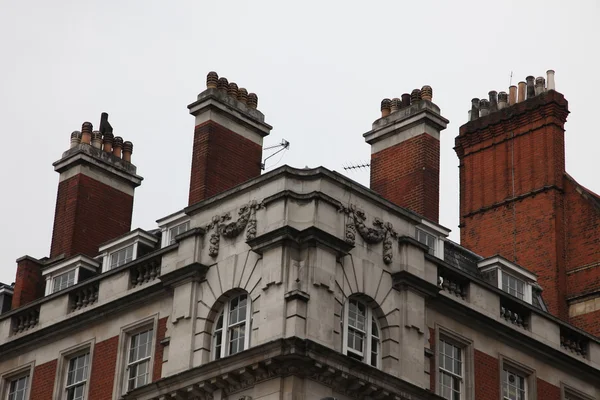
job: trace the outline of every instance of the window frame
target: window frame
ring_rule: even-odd
[[[440,341],[443,340],[461,350],[462,362],[461,400],[475,400],[474,385],[474,348],[472,340],[438,324],[435,324],[435,353],[434,357],[435,367],[435,393],[441,397],[440,382],[441,384],[440,357]]]
[[[517,375],[523,376],[525,388],[525,400],[533,400],[537,399],[537,379],[535,370],[517,361],[504,356],[505,355],[499,354],[499,364],[500,400],[505,400],[503,393],[504,388],[503,375],[504,370]]]
[[[94,352],[95,343],[95,339],[91,339],[61,351],[59,357],[54,387],[54,399],[66,400],[68,395],[67,388],[67,384],[70,361],[74,358],[85,354],[89,354],[88,374],[86,380],[84,392],[84,399],[88,399]]]
[[[149,362],[149,379],[146,385],[153,382],[153,373],[155,358],[155,353],[157,342],[158,314],[154,314],[146,318],[122,327],[119,337],[119,343],[116,369],[117,375],[114,381],[113,394],[113,398],[119,398],[129,391],[128,386],[129,361],[128,360],[129,351],[132,337],[151,328],[152,334]]]
[[[379,318],[375,315],[374,308],[371,306],[364,300],[357,296],[349,296],[346,300],[343,306],[343,312],[342,323],[343,327],[342,334],[342,350],[343,354],[365,364],[378,369],[382,369],[382,334],[381,325],[379,322]],[[363,341],[362,361],[348,354],[350,352],[358,356],[362,356],[358,352],[352,349],[348,346],[349,328],[349,309],[350,301],[355,301],[361,304],[365,307],[365,327]],[[376,365],[371,364],[372,346],[372,341],[373,337],[372,330],[372,322],[375,322],[379,334],[377,338],[378,344]]]
[[[77,284],[79,279],[79,268],[75,268],[71,269],[56,275],[52,277],[51,290],[50,288],[51,293],[55,293],[66,289],[71,286],[73,286]],[[74,278],[73,279],[73,283],[70,285],[68,285],[63,288],[56,289],[55,287],[55,283],[57,279],[62,277],[72,273],[73,273]]]
[[[574,396],[572,400],[595,400],[595,397],[594,397],[574,388],[573,386],[568,385],[563,382],[560,383],[561,393],[561,400],[567,400],[567,395]]]
[[[167,244],[168,245],[174,244],[175,242],[175,237],[190,230],[190,221],[189,219],[187,220],[179,223],[167,228],[166,230],[168,235]],[[180,226],[181,227],[187,224],[187,228],[183,231],[179,231]],[[177,234],[173,235],[173,230],[177,228]]]
[[[246,292],[237,292],[228,298],[220,307],[219,311],[217,312],[213,323],[211,335],[211,353],[210,360],[213,361],[227,357],[231,355],[237,354],[249,349],[252,324],[252,300],[250,294]],[[233,300],[237,299],[245,295],[246,297],[246,318],[244,322],[240,323],[239,321],[230,325],[229,320],[231,311],[230,307]],[[231,328],[233,328],[243,325],[245,330],[244,343],[244,349],[231,354],[229,349],[230,333]],[[216,334],[218,322],[222,315],[223,319],[222,326],[219,334],[221,339],[220,344],[221,349],[217,358]]]
[[[2,400],[7,400],[9,395],[10,385],[11,387],[12,382],[16,381],[26,376],[28,377],[24,399],[25,400],[29,400],[31,393],[31,386],[35,362],[31,362],[12,369],[3,373],[0,377],[0,393]]]
[[[108,270],[112,270],[128,263],[136,259],[137,247],[137,242],[114,250],[108,253]],[[118,257],[117,262],[114,266],[112,261],[114,256],[117,256],[120,252],[125,252],[125,256],[123,264],[119,264]],[[131,259],[127,260],[127,250],[131,248]]]

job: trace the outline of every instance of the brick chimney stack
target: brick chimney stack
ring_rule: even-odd
[[[189,195],[189,206],[238,185],[250,179],[260,176],[261,170],[263,138],[269,134],[272,127],[264,122],[264,115],[257,110],[258,98],[256,94],[250,93],[244,88],[239,88],[236,83],[229,83],[225,77],[219,78],[215,72],[211,72],[207,75],[206,90],[199,94],[197,100],[187,107],[195,118],[195,125]]]
[[[480,102],[479,115],[472,113],[471,120],[461,127],[455,149],[460,161],[460,212],[461,244],[473,251],[486,257],[498,254],[518,263],[538,275],[538,282],[544,289],[543,295],[550,312],[562,318],[567,318],[567,275],[565,269],[566,246],[565,242],[566,228],[564,127],[568,113],[568,104],[563,95],[554,90],[554,71],[548,71],[548,87],[543,87],[545,79],[538,76],[535,85],[533,75],[510,89],[510,100],[507,106],[485,115],[482,111]]]
[[[420,90],[416,89],[393,100],[384,99],[381,104],[382,117],[373,123],[372,130],[364,134],[365,141],[371,145],[371,188],[390,201],[407,208],[435,222],[439,221],[439,179],[440,157],[440,132],[445,129],[449,121],[441,116],[439,107],[432,102],[433,92],[431,86],[424,86]]]
[[[62,154],[62,158],[54,163],[55,170],[60,174],[51,247],[50,258],[54,258],[62,254],[66,257],[81,253],[91,257],[97,256],[99,244],[130,231],[133,207],[134,189],[141,184],[142,178],[136,174],[136,167],[130,162],[133,149],[131,142],[127,142],[127,152],[125,157],[121,158],[122,138],[114,137],[107,113],[102,113],[100,131],[93,131],[91,123],[85,121],[80,132],[76,131],[71,134],[71,148]]]

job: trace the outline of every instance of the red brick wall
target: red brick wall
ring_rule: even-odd
[[[570,318],[570,323],[588,332],[597,336],[600,336],[600,310],[596,310],[588,313],[576,316]]]
[[[90,379],[89,400],[111,400],[112,396],[117,358],[119,337],[115,336],[104,341],[96,343],[94,349]]]
[[[189,205],[193,204],[232,188],[250,179],[260,176],[261,168],[262,146],[212,121],[208,121],[195,127],[192,160],[189,199]]]
[[[98,255],[98,246],[107,241],[130,231],[133,206],[133,197],[83,174],[79,174],[59,183],[50,257],[54,257],[64,253],[67,257],[80,253],[90,256]]]
[[[474,354],[474,365],[475,387],[475,398],[483,400],[494,400],[500,398],[500,381],[499,360],[475,349]]]
[[[52,360],[52,361],[36,366],[34,370],[31,386],[31,390],[30,399],[34,400],[52,400],[53,398],[54,385],[56,374],[57,364],[57,360]]]
[[[435,331],[433,328],[429,328],[430,335],[429,339],[429,343],[431,351],[433,352],[433,356],[430,360],[430,389],[432,392],[436,392],[436,375],[437,373],[435,365],[435,359],[438,357],[437,352]]]
[[[541,400],[561,400],[561,392],[560,387],[555,386],[541,379],[537,379],[537,398]]]
[[[371,155],[370,178],[370,187],[386,199],[411,210],[433,221],[439,221],[439,177],[440,145],[439,140],[428,134],[424,133]]]
[[[564,181],[564,124],[568,112],[566,99],[556,91],[548,93],[464,125],[456,139],[456,150],[460,160],[460,182],[461,244],[473,251],[484,256],[499,254],[518,263],[538,275],[538,281],[544,289],[543,295],[550,312],[564,319],[568,317],[566,295],[564,199],[562,192]]]
[[[160,343],[165,337],[167,329],[167,317],[158,320],[156,337],[154,362],[153,371],[153,381],[161,380],[163,357],[164,345]]]
[[[18,261],[17,270],[15,281],[14,294],[13,293],[11,308],[14,309],[33,301],[43,296],[44,292],[44,280],[41,273],[41,265],[32,260],[27,258],[23,258]]]

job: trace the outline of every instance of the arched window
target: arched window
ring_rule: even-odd
[[[230,299],[224,304],[223,308],[217,316],[213,331],[213,339],[212,358],[216,360],[226,356],[235,354],[249,348],[249,338],[250,304],[247,294],[241,294]]]
[[[352,298],[348,300],[344,309],[344,338],[343,350],[344,354],[378,368],[380,367],[381,349],[381,342],[380,329],[372,308],[358,299]]]

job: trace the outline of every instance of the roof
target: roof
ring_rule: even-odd
[[[473,252],[450,240],[446,239],[444,247],[444,261],[445,261],[456,268],[472,276],[482,280],[488,280],[484,274],[482,274],[478,267],[478,263],[485,258]],[[532,292],[532,305],[537,308],[545,312],[549,312],[542,297],[542,287],[534,284]],[[495,286],[498,285],[494,282],[489,282]]]

